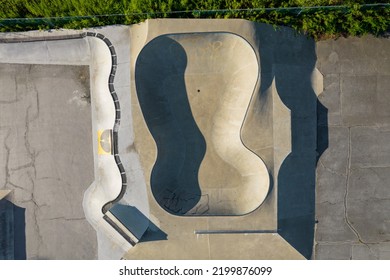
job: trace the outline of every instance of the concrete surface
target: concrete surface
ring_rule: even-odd
[[[302,36],[296,36],[292,30],[283,28],[277,32],[270,26],[239,20],[149,20],[143,24],[130,26],[131,42],[131,77],[132,111],[135,132],[134,147],[139,154],[147,185],[151,221],[155,226],[150,228],[141,241],[124,256],[129,259],[166,258],[170,259],[201,258],[211,259],[223,257],[216,253],[221,246],[232,253],[225,258],[244,258],[299,259],[311,257],[314,228],[314,198],[316,139],[316,95],[323,78],[315,68],[314,42]],[[243,175],[248,158],[234,155],[235,163],[223,157],[231,152],[229,145],[233,147],[238,133],[234,127],[240,127],[239,136],[244,146],[263,161],[267,170],[270,181],[270,187],[264,202],[258,207],[247,205],[248,209],[235,207],[252,195],[257,204],[262,199],[255,199],[263,183],[257,184],[259,189],[244,191]],[[180,197],[186,190],[179,185],[181,169],[176,167],[175,162],[185,162],[184,154],[194,159],[188,174],[198,173],[192,182],[192,195]],[[274,252],[266,254],[261,250],[271,239]],[[237,248],[236,244],[260,249],[244,253]],[[153,186],[160,173],[167,186]],[[255,57],[236,35],[225,34],[237,34],[252,47]],[[208,193],[214,196],[212,185],[219,187],[214,198],[208,199]],[[229,187],[233,195],[225,195],[223,187]],[[173,131],[180,136],[181,140],[168,135]],[[171,186],[175,189],[168,195],[163,192]],[[254,91],[249,103],[247,98],[249,91]],[[250,57],[257,59],[257,66],[251,61]],[[156,110],[147,111],[151,103]],[[159,54],[159,47],[165,50],[163,54]],[[182,216],[172,216],[173,211]],[[240,116],[246,110],[244,120]],[[254,208],[249,214],[241,215]],[[155,105],[151,96],[155,96]],[[181,198],[187,202],[181,204]]]
[[[389,202],[390,135],[389,86],[389,40],[370,37],[330,40],[316,43],[285,28],[274,30],[271,26],[239,20],[150,20],[143,24],[107,27],[91,30],[107,36],[115,47],[118,62],[113,85],[120,103],[121,125],[113,127],[115,113],[107,82],[111,67],[109,50],[100,39],[92,38],[8,44],[0,44],[1,98],[0,137],[3,159],[0,163],[0,189],[14,189],[13,202],[19,207],[19,220],[25,220],[26,258],[103,259],[295,259],[390,259]],[[166,205],[154,192],[151,180],[156,161],[161,151],[141,103],[143,93],[156,95],[164,106],[155,108],[160,122],[168,117],[167,110],[175,107],[185,118],[176,120],[176,131],[181,135],[171,146],[178,149],[177,158],[183,161],[183,172],[192,176],[192,192],[198,196],[172,216],[172,209],[180,200],[180,188],[176,189]],[[127,187],[118,205],[130,208],[143,217],[143,222],[135,225],[141,234],[147,230],[133,249],[103,218],[101,206],[118,196],[122,182],[113,155],[98,152],[97,133],[108,129],[118,129],[118,154],[125,170]],[[264,171],[254,170],[246,182],[240,167],[251,157],[265,167],[269,180],[254,198],[244,194],[254,203],[250,206],[239,200],[244,192],[233,187],[265,181]],[[79,33],[79,31],[62,31],[1,34],[0,38],[36,38]],[[232,139],[239,139],[242,150],[248,155],[238,161],[224,158]],[[240,46],[240,40],[225,34],[237,34],[247,43]],[[181,98],[163,99],[175,92],[181,93]],[[176,169],[171,154],[164,161]],[[165,54],[159,51],[159,45],[169,46]],[[163,71],[155,79],[147,73]],[[232,121],[229,126],[219,119],[223,117]],[[215,193],[208,184],[219,186]],[[85,214],[95,230],[85,222]],[[84,195],[84,213],[80,206]]]
[[[122,112],[121,129],[118,133],[126,136],[117,138],[119,155],[104,156],[97,156],[97,137],[98,131],[110,129],[117,131],[119,126],[112,123],[116,115],[120,117],[121,113],[114,109],[113,100],[109,93],[108,89],[114,89],[121,104],[131,104],[129,92],[129,54],[129,36],[128,27],[118,26],[100,29],[96,32],[101,32],[99,38],[81,37],[82,31],[64,30],[59,30],[47,32],[34,31],[21,33],[4,33],[0,35],[1,49],[0,56],[3,63],[37,63],[61,65],[82,65],[86,64],[90,65],[91,81],[90,99],[92,104],[92,148],[94,159],[95,180],[84,195],[84,210],[90,222],[98,233],[90,238],[92,242],[97,237],[99,246],[98,257],[106,259],[119,259],[127,249],[129,245],[116,231],[103,220],[102,206],[118,196],[121,190],[121,175],[114,160],[114,156],[122,161],[122,165],[131,173],[127,178],[132,187],[125,191],[120,203],[124,205],[134,206],[147,217],[149,209],[146,199],[146,190],[142,171],[137,162],[137,154],[129,147],[128,139],[133,139],[131,115],[129,111]],[[111,58],[110,51],[102,33],[112,34],[111,39],[115,46],[116,73],[113,85],[108,84],[111,67]],[[88,199],[88,193],[95,193],[99,185],[104,187],[100,191],[100,195],[94,196],[94,200]],[[118,182],[112,179],[119,176]],[[145,231],[149,224],[144,224]],[[88,211],[94,208],[98,211]],[[80,199],[79,195],[76,200]]]
[[[93,164],[91,144],[91,112],[89,100],[89,66],[71,66],[28,64],[16,64],[0,63],[0,100],[1,166],[0,172],[1,188],[14,190],[13,201],[16,205],[25,209],[26,255],[27,259],[96,259],[96,239],[92,228],[85,219],[81,204],[84,191],[93,179]]]
[[[103,39],[103,34],[99,38],[81,37],[82,31],[64,30],[57,30],[48,32],[35,31],[20,33],[3,33],[0,37],[1,46],[0,57],[2,62],[9,63],[37,63],[61,65],[89,65],[91,75],[90,80],[91,89],[89,98],[92,104],[89,115],[85,120],[91,119],[92,112],[92,145],[87,146],[93,150],[94,160],[95,180],[84,194],[84,210],[89,221],[95,228],[96,234],[89,235],[89,241],[92,245],[89,251],[79,246],[80,250],[93,253],[89,258],[99,257],[105,259],[119,259],[127,249],[129,245],[116,231],[103,220],[102,206],[116,197],[121,190],[121,175],[114,160],[114,155],[108,156],[97,156],[98,141],[97,136],[98,131],[115,128],[113,121],[118,112],[114,110],[113,100],[108,89],[115,88],[107,83],[111,68],[111,57],[109,47]],[[131,189],[126,191],[120,202],[125,205],[135,205],[143,214],[148,216],[148,205],[146,201],[146,191],[144,187],[142,172],[137,165],[137,155],[129,148],[127,139],[132,137],[132,126],[131,117],[123,119],[120,134],[123,133],[126,137],[119,137],[118,145],[122,163],[132,174],[128,178],[129,183],[135,183]],[[98,32],[116,34],[110,37],[116,48],[116,61],[115,90],[118,97],[124,106],[131,103],[129,93],[129,40],[128,27],[116,27],[99,28]],[[99,184],[104,187],[102,195],[94,196],[95,200],[88,200],[88,193],[95,192]],[[51,247],[53,258],[61,258],[60,254],[56,255],[55,248]],[[76,197],[75,202],[83,198],[74,193]],[[121,114],[125,117],[131,115],[126,111]],[[28,211],[34,219],[36,214]],[[96,207],[98,211],[88,211]],[[119,176],[118,182],[112,179]],[[96,248],[96,236],[99,249]],[[90,135],[89,129],[85,134]],[[79,103],[77,99],[72,101]],[[66,258],[78,258],[74,256]]]
[[[145,120],[157,144],[158,155],[151,176],[151,186],[154,197],[161,206],[172,214],[181,215],[243,215],[253,211],[262,204],[269,190],[269,176],[265,165],[257,155],[243,145],[240,133],[256,84],[259,73],[259,67],[255,53],[250,45],[242,38],[233,33],[217,33],[181,34],[161,36],[149,42],[138,56],[135,68],[136,89]]]
[[[150,259],[154,260],[163,259],[175,260],[176,259],[182,260],[190,259],[211,260],[258,259],[304,259],[301,255],[297,254],[296,250],[278,234],[271,234],[267,233],[259,234],[222,233],[218,234],[202,234],[196,235],[196,242],[191,234],[184,233],[181,237],[177,235],[168,237],[172,241],[156,240],[151,242],[139,243],[125,255],[125,259]]]
[[[97,232],[102,231],[103,235],[107,235],[116,244],[124,250],[129,247],[128,242],[121,237],[103,218],[104,214],[102,208],[109,202],[115,200],[121,191],[122,185],[122,179],[113,154],[99,154],[97,145],[98,141],[93,141],[93,148],[95,177],[94,181],[84,194],[83,206],[87,219]],[[108,78],[112,70],[112,62],[110,50],[106,43],[101,39],[94,36],[87,37],[91,51],[91,82],[92,128],[93,139],[98,139],[98,131],[113,129],[116,122],[116,109],[108,84]]]
[[[117,144],[118,154],[110,155],[98,155],[97,142],[94,142],[95,181],[86,192],[84,196],[83,207],[90,222],[97,232],[99,248],[99,259],[120,259],[131,246],[116,230],[103,219],[102,207],[108,202],[118,198],[123,186],[129,186],[124,190],[123,195],[117,203],[125,207],[135,207],[144,217],[149,217],[149,209],[146,192],[146,184],[137,154],[134,150],[132,141],[133,137],[133,125],[130,108],[131,100],[129,92],[130,88],[130,68],[129,31],[127,26],[111,26],[90,31],[99,33],[102,38],[88,38],[91,55],[91,65],[94,75],[91,80],[92,84],[92,100],[93,136],[96,140],[98,130],[113,129],[117,134]],[[137,224],[137,230],[145,232],[149,224],[149,220],[145,219]],[[115,58],[111,56],[111,51],[105,41],[103,41],[105,34],[110,41],[115,50]],[[117,164],[117,159],[124,169],[124,174],[120,173]],[[118,101],[115,107],[111,92],[115,93]],[[112,66],[116,69],[114,77],[110,76],[112,72]],[[113,80],[113,84],[109,85],[109,75]],[[115,122],[119,116],[119,123]],[[114,58],[117,64],[113,65]],[[127,182],[122,181],[124,176]]]
[[[326,109],[319,112],[318,135],[319,150],[328,148],[320,158],[317,169],[316,218],[318,222],[316,233],[315,259],[390,259],[390,200],[390,109],[390,40],[385,38],[375,38],[371,36],[365,36],[361,38],[341,38],[337,40],[328,40],[317,43],[317,66],[324,76],[324,92],[319,96],[319,100]]]

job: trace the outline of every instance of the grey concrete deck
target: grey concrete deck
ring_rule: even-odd
[[[91,125],[91,111],[89,99],[89,66],[79,66],[24,64],[14,64],[0,63],[0,70],[0,166],[0,188],[14,190],[13,201],[15,205],[26,209],[25,214],[26,258],[31,259],[95,259],[97,254],[97,246],[94,230],[86,221],[82,207],[83,193],[93,180],[93,167]],[[24,228],[18,228],[14,231],[24,231]]]
[[[317,66],[324,76],[324,92],[319,96],[319,100],[326,109],[318,110],[318,141],[320,150],[327,148],[319,160],[317,170],[316,195],[316,217],[318,221],[316,233],[315,259],[390,259],[390,39],[365,36],[361,38],[341,38],[337,40],[329,40],[317,43]]]

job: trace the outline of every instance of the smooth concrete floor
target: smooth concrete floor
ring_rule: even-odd
[[[361,38],[341,38],[337,40],[328,40],[317,43],[317,66],[324,76],[324,91],[319,97],[320,105],[318,111],[318,151],[325,151],[320,158],[317,167],[316,198],[316,215],[317,223],[315,254],[315,259],[390,259],[390,107],[390,39],[365,36]]]
[[[92,182],[94,177],[93,170],[91,111],[89,100],[89,66],[34,65],[10,64],[2,63],[0,69],[0,188],[14,190],[14,204],[25,209],[26,259],[96,259],[97,255],[96,233],[85,219],[82,207],[82,200],[84,192]]]

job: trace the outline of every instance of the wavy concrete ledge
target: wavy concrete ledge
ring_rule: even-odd
[[[120,237],[112,226],[103,220],[106,212],[123,197],[127,184],[126,174],[118,154],[118,131],[120,123],[121,114],[119,101],[114,88],[114,82],[117,66],[117,59],[115,49],[110,40],[103,35],[95,32],[89,32],[75,33],[71,32],[70,34],[46,36],[39,34],[35,34],[31,37],[20,37],[4,36],[0,39],[0,43],[21,43],[34,42],[63,41],[75,39],[90,38],[94,38],[99,39],[89,43],[92,58],[91,61],[91,90],[93,93],[91,97],[93,120],[93,131],[94,139],[97,139],[97,130],[112,130],[112,156],[103,155],[101,156],[97,155],[96,147],[94,147],[95,167],[95,180],[85,193],[83,202],[83,206],[87,220],[98,231],[102,231],[112,238],[125,249],[130,247],[125,236]],[[50,63],[50,61],[45,60],[45,63]]]
[[[143,48],[136,62],[135,74],[137,93],[145,120],[157,146],[158,153],[151,177],[151,187],[156,201],[168,212],[179,215],[241,215],[249,213],[259,207],[266,197],[269,189],[269,176],[266,166],[258,156],[244,145],[241,139],[241,131],[251,99],[255,89],[259,73],[258,59],[251,45],[241,37],[232,33],[222,32],[163,35],[154,39]]]
[[[94,138],[97,139],[97,131],[106,130],[112,130],[112,156],[108,155],[98,155],[96,148],[94,155],[98,159],[95,159],[95,181],[87,190],[84,195],[83,206],[87,219],[99,234],[104,234],[113,240],[116,245],[124,250],[131,248],[136,243],[122,230],[123,225],[113,222],[106,214],[114,204],[121,200],[126,190],[127,184],[126,174],[120,159],[118,152],[118,133],[121,115],[120,104],[114,86],[114,82],[117,66],[117,57],[114,47],[108,38],[101,34],[92,32],[86,32],[84,36],[101,39],[91,44],[92,68],[93,70],[91,75],[92,83],[91,89],[94,94],[91,102],[93,106],[92,114],[95,122],[94,129]]]

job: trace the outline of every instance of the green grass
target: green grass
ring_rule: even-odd
[[[318,39],[332,37],[353,35],[358,36],[369,33],[379,36],[390,30],[390,6],[363,7],[359,4],[371,4],[377,2],[368,0],[347,1],[337,0],[241,0],[153,0],[0,0],[0,31],[21,31],[37,29],[66,28],[79,29],[88,27],[117,24],[129,24],[138,23],[148,18],[241,18],[253,21],[292,27],[296,30]],[[344,5],[344,8],[285,9],[280,8],[293,7],[328,6],[331,5]],[[260,10],[237,11],[241,9],[253,9],[264,8]],[[278,10],[265,10],[270,8],[278,8]],[[205,11],[207,10],[225,10],[223,11]],[[389,0],[380,3],[390,3]],[[117,14],[114,16],[105,16],[105,15]]]

